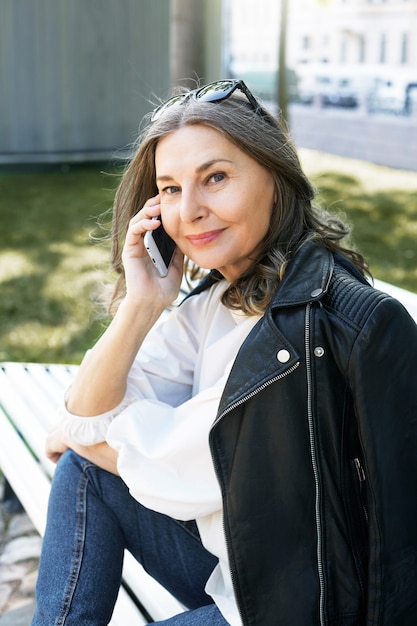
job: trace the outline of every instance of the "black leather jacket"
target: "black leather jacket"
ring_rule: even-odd
[[[417,326],[399,302],[369,285],[348,261],[335,256],[312,242],[304,246],[290,264],[270,307],[242,345],[229,378],[210,437],[212,454],[223,495],[225,531],[236,597],[244,626],[417,626]]]

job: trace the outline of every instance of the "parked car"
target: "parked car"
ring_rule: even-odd
[[[298,80],[298,102],[305,104],[310,104],[315,103],[321,106],[330,106],[352,108],[357,107],[363,97],[363,93],[367,86],[368,77],[358,74],[352,66],[344,65],[337,66],[328,64],[304,64],[297,67],[296,71]]]
[[[401,76],[388,79],[378,79],[375,88],[370,95],[368,105],[369,112],[382,112],[393,113],[399,115],[415,114],[417,110],[417,71],[415,80],[408,76]]]
[[[359,95],[355,88],[351,79],[342,77],[319,76],[317,81],[318,83],[318,93],[321,106],[334,106],[354,108],[358,106],[359,99]]]
[[[371,112],[389,112],[397,114],[404,114],[405,110],[405,91],[404,86],[395,83],[395,81],[379,79],[375,88],[370,95],[368,109]]]

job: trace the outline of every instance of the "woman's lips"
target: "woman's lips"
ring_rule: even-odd
[[[225,229],[217,229],[193,235],[187,235],[186,238],[191,243],[197,246],[201,246],[210,243],[219,237],[223,233]]]

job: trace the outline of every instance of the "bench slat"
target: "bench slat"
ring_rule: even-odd
[[[0,428],[1,434],[0,457],[0,467],[7,478],[12,488],[18,497],[39,533],[43,536],[45,527],[47,506],[50,488],[50,480],[25,445],[0,406]]]
[[[46,430],[38,420],[35,413],[30,408],[22,399],[22,395],[17,393],[13,388],[4,386],[4,380],[0,380],[1,390],[0,405],[5,413],[9,415],[17,430],[24,438],[28,443],[41,463],[47,470],[51,476],[54,470],[54,464],[46,458],[44,453]]]
[[[7,377],[8,385],[14,395],[18,392],[22,402],[29,406],[31,411],[43,422],[46,417],[56,413],[59,401],[62,397],[62,388],[53,383],[56,382],[51,378],[47,367],[43,367],[36,364],[7,363],[1,368]],[[36,373],[36,379],[31,373]],[[49,423],[43,425],[47,427]]]
[[[155,620],[162,620],[180,613],[184,611],[184,607],[162,586],[157,581],[147,574],[141,565],[137,563],[132,554],[126,551],[125,553],[123,571],[123,578],[129,587],[134,590],[142,589],[142,593],[137,594],[141,601],[144,607]]]
[[[46,367],[42,364],[34,363],[26,363],[25,369],[32,384],[34,383],[36,388],[43,397],[50,401],[52,410],[57,408],[62,402],[63,393],[72,382],[75,376],[76,368],[69,369],[65,366],[55,367],[51,365]]]
[[[49,371],[51,376],[64,392],[68,388],[73,380],[78,369],[78,366],[74,365],[66,365],[64,366],[55,364],[51,364],[49,367]]]
[[[121,585],[111,621],[109,622],[109,626],[144,626],[148,624],[148,620],[142,615],[125,590]]]

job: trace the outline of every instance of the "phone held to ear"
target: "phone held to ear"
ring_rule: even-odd
[[[176,244],[164,229],[162,223],[157,229],[146,232],[144,238],[144,244],[147,251],[160,276],[165,277],[168,272],[168,268],[173,256],[175,250]],[[160,221],[160,217],[155,217],[152,219]]]

